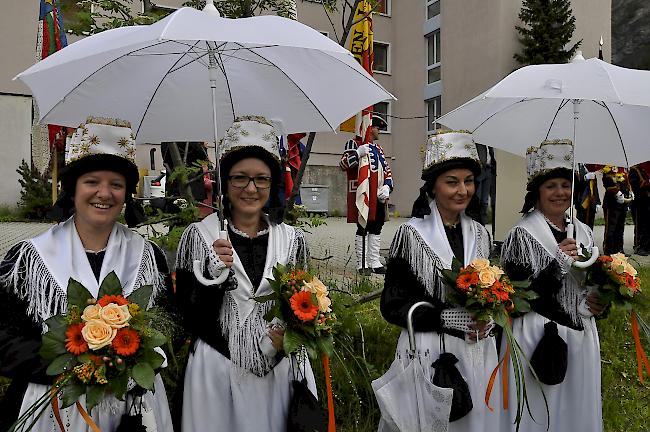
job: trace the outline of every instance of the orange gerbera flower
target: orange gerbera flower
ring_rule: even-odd
[[[612,256],[604,255],[606,256],[600,256],[598,259],[599,261],[604,262],[611,262],[614,260],[610,257]]]
[[[127,300],[121,295],[105,295],[100,299],[98,300],[98,304],[103,307],[109,304],[110,303],[115,303],[120,306],[128,304],[128,300]]]
[[[140,338],[137,332],[130,328],[126,327],[118,330],[116,335],[112,343],[113,347],[118,354],[124,356],[129,356],[134,354],[138,349],[140,345]]]
[[[66,337],[66,344],[65,346],[68,351],[69,352],[75,355],[80,355],[88,350],[88,344],[84,339],[82,333],[82,329],[86,323],[79,323],[77,324],[73,324],[68,327],[65,333]]]
[[[318,313],[318,305],[315,305],[312,301],[312,293],[304,291],[300,291],[292,295],[290,299],[290,304],[293,311],[297,318],[304,322],[310,321],[314,319]]]
[[[473,273],[466,273],[464,274],[460,274],[456,280],[457,284],[458,287],[464,290],[468,290],[469,288],[472,284],[472,277]]]

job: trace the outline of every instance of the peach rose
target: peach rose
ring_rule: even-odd
[[[97,304],[87,305],[83,312],[81,316],[82,320],[86,322],[90,321],[91,320],[100,319],[100,315],[102,308],[100,305]]]
[[[497,266],[490,266],[489,268],[492,273],[494,274],[496,279],[498,280],[504,273],[504,271],[500,268]]]
[[[92,350],[97,350],[111,344],[117,333],[117,329],[110,326],[101,319],[87,321],[82,329],[82,335],[84,339],[88,344],[88,347]]]
[[[470,266],[471,266],[478,271],[480,271],[486,269],[490,267],[490,263],[488,259],[480,258],[478,258],[473,260],[470,264]]]
[[[626,263],[625,266],[625,272],[630,275],[632,276],[636,276],[637,275],[637,271],[633,266],[628,263]]]
[[[319,306],[319,311],[322,312],[331,312],[331,301],[327,294],[320,294],[318,293],[316,294]]]
[[[130,320],[131,316],[127,305],[122,305],[120,306],[114,303],[110,303],[101,309],[100,316],[108,325],[115,329],[122,328],[128,326],[128,321]]]
[[[317,295],[327,295],[328,291],[327,287],[317,278],[314,276],[310,282],[305,282],[304,286],[304,290],[311,292]]]
[[[491,286],[496,280],[495,275],[487,268],[482,271],[479,272],[479,281],[482,286],[487,287]]]

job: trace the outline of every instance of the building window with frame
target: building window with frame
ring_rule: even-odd
[[[427,8],[427,19],[431,19],[436,16],[440,14],[440,5],[441,1],[439,0],[427,0],[426,4]]]
[[[389,62],[390,60],[389,52],[390,44],[381,42],[374,41],[373,45],[374,59],[373,67],[373,71],[383,73],[389,74],[390,72]]]
[[[374,8],[374,12],[375,12],[382,15],[389,16],[391,15],[391,0],[377,0],[377,4],[375,10]]]
[[[441,56],[440,33],[440,29],[426,35],[427,45],[427,83],[431,84],[441,79]]]
[[[436,97],[432,98],[425,101],[427,106],[427,132],[432,133],[439,127],[436,123],[437,119],[441,116],[441,95]]]
[[[391,133],[391,127],[392,123],[390,115],[391,108],[389,102],[380,102],[373,105],[373,114],[380,116],[386,121],[387,125],[386,127],[380,127],[380,132],[387,133]]]

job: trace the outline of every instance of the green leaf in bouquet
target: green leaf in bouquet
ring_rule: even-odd
[[[305,338],[295,331],[289,328],[286,328],[284,333],[283,346],[284,351],[287,355],[298,351],[301,346],[305,344]]]
[[[155,374],[154,370],[149,363],[144,362],[140,362],[133,367],[131,372],[133,378],[137,384],[144,388],[148,390],[153,390],[154,380]]]
[[[144,347],[147,348],[151,348],[158,347],[164,345],[167,341],[167,337],[163,333],[159,331],[154,329],[150,329],[151,335],[145,338]]]
[[[275,318],[282,320],[282,316],[281,309],[279,302],[277,302],[265,313],[264,318],[267,322],[270,322]]]
[[[539,298],[539,294],[536,292],[532,290],[525,290],[523,291],[519,291],[515,297],[519,297],[523,299],[529,300],[533,300]]]
[[[129,374],[125,373],[121,373],[114,377],[109,380],[109,385],[115,397],[120,400],[123,400],[127,390],[129,377]]]
[[[127,298],[129,302],[137,304],[142,310],[146,310],[148,308],[149,304],[153,291],[153,285],[143,285],[131,293]]]
[[[525,299],[516,296],[512,298],[512,300],[516,311],[521,312],[530,312],[531,308],[529,303]]]
[[[530,285],[530,281],[528,280],[521,280],[513,281],[511,280],[510,282],[514,288],[528,288]]]
[[[88,301],[93,298],[92,294],[80,283],[74,279],[70,278],[68,282],[67,291],[67,300],[69,305],[76,305],[82,311],[89,305]]]
[[[61,334],[54,332],[49,332],[49,331],[42,336],[42,344],[39,353],[45,360],[51,360],[59,356],[67,353],[65,346],[65,334]]]
[[[62,402],[61,404],[61,408],[66,408],[74,404],[85,392],[86,386],[80,383],[71,380],[64,386],[61,392],[61,398]]]
[[[111,271],[104,279],[101,283],[98,294],[98,299],[106,295],[122,295],[122,285],[119,279],[114,271]]]
[[[161,354],[156,351],[152,349],[146,349],[143,353],[141,360],[149,364],[154,370],[160,368],[164,362],[165,358]]]
[[[313,361],[317,359],[319,354],[319,348],[314,340],[312,339],[305,338],[304,340],[304,344],[301,346],[304,346],[310,359]]]
[[[334,340],[333,335],[327,335],[329,336],[318,338],[316,341],[319,352],[324,354],[329,357],[332,357],[334,353]]]
[[[47,326],[49,332],[54,332],[64,334],[67,329],[68,324],[64,315],[60,314],[51,317],[44,321]]]
[[[105,393],[105,386],[94,385],[92,386],[88,386],[86,390],[86,410],[90,413],[94,407],[100,403],[104,397]]]
[[[462,263],[455,257],[453,257],[452,260],[452,271],[458,274],[463,266],[462,267]]]
[[[275,293],[270,294],[261,296],[253,297],[253,301],[254,300],[260,303],[264,303],[269,301],[276,300],[277,298],[277,294]]]
[[[50,376],[56,376],[71,370],[76,363],[76,357],[70,353],[66,353],[59,356],[54,359],[49,365],[46,370],[46,374]]]
[[[508,323],[508,315],[503,310],[499,309],[494,312],[492,316],[493,321],[499,326],[503,328],[504,327],[509,324]]]

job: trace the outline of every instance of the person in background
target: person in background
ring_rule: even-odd
[[[457,368],[468,385],[473,406],[468,414],[448,424],[450,432],[490,432],[499,430],[499,413],[490,411],[483,401],[490,374],[498,362],[495,338],[491,334],[494,322],[476,322],[470,313],[462,307],[447,302],[448,289],[440,272],[444,269],[450,269],[454,258],[466,265],[476,258],[488,259],[491,249],[490,236],[484,226],[465,214],[470,207],[478,210],[479,203],[475,191],[475,179],[480,175],[481,167],[471,133],[450,131],[434,134],[428,141],[422,175],[424,182],[412,211],[413,217],[399,228],[391,244],[384,287],[379,309],[386,321],[403,328],[398,341],[394,362],[403,362],[404,367],[409,363],[408,350],[407,314],[411,306],[420,301],[430,302],[435,308],[418,308],[413,314],[413,328],[426,379],[432,380],[434,368],[428,367],[444,352],[451,353],[458,359]],[[388,425],[382,420],[379,431],[387,431]],[[494,390],[495,394],[501,394],[498,381]]]
[[[143,285],[153,285],[156,305],[166,307],[171,296],[171,282],[164,253],[157,246],[117,221],[124,207],[126,223],[132,227],[142,221],[133,197],[139,177],[135,159],[136,149],[130,124],[122,120],[89,118],[86,123],[78,128],[72,137],[64,169],[61,174],[62,191],[55,206],[62,221],[37,237],[21,242],[10,249],[0,267],[0,375],[13,379],[0,405],[0,430],[7,430],[12,423],[52,386],[54,378],[46,374],[47,365],[39,354],[45,320],[67,310],[66,290],[70,277],[78,281],[96,297],[101,283],[110,272],[114,271],[123,285],[123,297],[127,296]],[[160,376],[155,376],[155,392],[138,393],[137,388],[128,392],[124,401],[115,400],[99,404],[89,414],[103,432],[115,432],[124,414],[134,415],[133,407],[142,407],[142,423],[159,432],[173,432],[172,424],[164,386]],[[87,431],[87,423],[74,405],[60,410],[61,418],[70,431]],[[58,431],[52,408],[48,406],[31,430],[37,432]]]
[[[634,166],[630,168],[629,179],[631,188],[635,198],[634,202],[633,217],[635,225],[634,246],[634,253],[641,256],[646,256],[650,255],[650,162],[646,162]]]
[[[634,194],[630,192],[627,173],[625,169],[607,165],[602,169],[603,175],[603,185],[605,189],[605,195],[603,201],[603,206],[605,221],[605,233],[604,238],[603,253],[608,255],[624,252],[624,237],[625,221],[627,216],[628,206],[634,199]]]
[[[601,204],[596,177],[596,170],[593,165],[579,164],[575,177],[574,184],[574,203],[576,210],[576,217],[588,226],[593,230],[596,215],[598,208]]]
[[[384,155],[384,151],[378,142],[381,130],[385,130],[387,126],[386,121],[378,115],[372,115],[372,141],[363,143],[360,136],[347,142],[339,166],[347,175],[348,194],[347,219],[348,223],[357,223],[355,242],[355,249],[357,261],[357,270],[366,275],[373,273],[383,274],[387,271],[380,259],[381,232],[388,213],[387,208],[390,195],[394,187],[391,169]],[[363,227],[358,221],[357,198],[357,191],[360,162],[364,156],[368,156],[369,160],[369,209],[367,226]]]
[[[314,377],[307,358],[286,358],[282,352],[284,331],[279,323],[270,325],[264,317],[272,306],[271,302],[259,302],[254,298],[270,294],[272,290],[268,281],[276,264],[290,264],[305,268],[308,263],[308,251],[303,232],[282,222],[284,206],[280,198],[281,166],[276,131],[265,118],[253,116],[238,118],[227,131],[221,144],[219,158],[221,179],[225,192],[223,199],[224,213],[227,220],[228,239],[219,238],[220,223],[217,213],[187,227],[179,243],[176,264],[177,304],[185,325],[193,340],[185,374],[182,411],[182,430],[187,432],[234,431],[286,432],[292,380],[305,378],[312,393],[316,394]],[[214,279],[226,271],[232,274],[219,286],[205,285],[192,269],[198,260],[203,278]]]
[[[575,238],[568,238],[566,211],[570,207],[573,173],[571,165],[573,146],[570,140],[553,140],[529,149],[527,156],[528,183],[521,219],[507,234],[502,247],[501,260],[510,280],[530,280],[529,288],[540,296],[530,302],[532,311],[512,320],[512,331],[524,354],[535,366],[535,370],[542,383],[545,399],[540,391],[538,383],[527,368],[524,376],[531,415],[525,409],[519,431],[530,432],[599,432],[603,430],[602,415],[600,349],[598,334],[594,317],[600,315],[605,308],[597,294],[584,285],[585,272],[571,266],[580,257],[581,245],[589,249],[594,245],[593,233],[588,226],[574,218]],[[515,431],[516,395],[514,391],[509,393],[509,410],[502,410],[501,431]],[[543,353],[539,362],[535,362],[533,356],[541,339],[558,335],[563,341]],[[517,388],[513,368],[509,365],[509,389]],[[546,401],[548,405],[550,426],[547,430]],[[564,363],[564,367],[543,368]],[[505,342],[500,350],[505,353]]]
[[[492,233],[494,236],[494,216],[493,211],[491,220],[488,220],[488,210],[490,203],[494,207],[496,196],[496,179],[497,169],[494,148],[480,144],[476,144],[479,157],[482,167],[481,173],[477,179],[477,189],[476,193],[479,199],[480,205],[480,218],[479,222],[483,225],[492,224]]]

